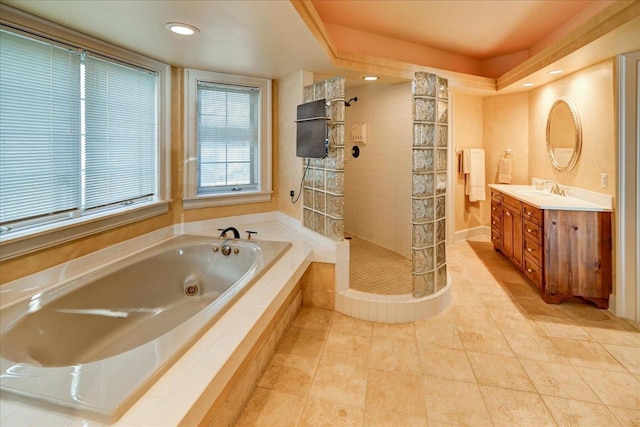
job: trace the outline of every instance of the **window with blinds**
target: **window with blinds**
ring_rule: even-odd
[[[3,232],[54,220],[74,218],[111,208],[118,208],[142,201],[152,200],[158,189],[157,151],[158,147],[158,74],[106,59],[85,51],[62,46],[2,30],[0,56],[0,223]]]
[[[197,150],[198,154],[197,173],[197,195],[235,191],[257,190],[259,183],[259,168],[260,87],[220,84],[197,81]]]

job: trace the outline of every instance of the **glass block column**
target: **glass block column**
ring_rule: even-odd
[[[309,162],[309,168],[305,174],[303,193],[303,226],[307,227],[336,241],[342,241],[344,237],[344,153],[345,81],[344,77],[336,76],[304,88],[304,103],[326,98],[331,104],[327,107],[329,148],[328,157],[324,159],[304,159],[304,166]]]
[[[446,286],[447,281],[446,266],[446,231],[445,205],[447,174],[448,121],[448,80],[426,72],[417,72],[412,85],[413,101],[413,146],[412,181],[412,295],[417,298],[434,294]]]

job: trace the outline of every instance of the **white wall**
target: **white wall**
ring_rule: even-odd
[[[347,89],[345,99],[358,96],[358,101],[353,103],[346,109],[345,118],[345,232],[370,241],[410,258],[411,254],[411,181],[412,147],[412,106],[411,83],[388,86],[374,84]],[[366,122],[368,126],[368,140],[366,145],[360,145],[360,156],[356,160],[351,156],[350,151],[353,144],[351,140],[351,124]]]

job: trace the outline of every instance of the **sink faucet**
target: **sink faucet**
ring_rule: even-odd
[[[238,230],[234,227],[228,227],[224,229],[219,229],[217,230],[221,231],[220,237],[222,238],[226,238],[226,233],[230,231],[232,231],[234,236],[234,238],[238,239],[240,238],[240,234]]]
[[[551,188],[550,190],[551,194],[559,195],[562,196],[566,196],[566,193],[564,188],[560,187],[560,185],[554,181],[550,180],[545,180],[547,181],[544,181],[543,185],[549,183],[551,184]]]

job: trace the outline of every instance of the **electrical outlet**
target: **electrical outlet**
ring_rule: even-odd
[[[600,184],[602,188],[607,188],[608,186],[608,174],[606,173],[601,173],[601,177]]]

